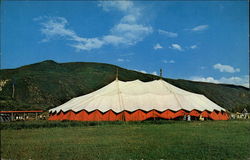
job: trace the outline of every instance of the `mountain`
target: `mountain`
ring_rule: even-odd
[[[128,70],[114,65],[99,63],[82,62],[68,63],[59,63],[49,60],[38,63],[29,65],[14,69],[6,69],[0,70],[0,104],[1,110],[34,110],[38,109],[47,110],[63,103],[71,99],[72,98],[92,92],[108,84],[114,80],[118,69],[120,80],[127,81],[139,79],[142,81],[151,81],[161,78],[158,76],[141,73],[136,71]],[[200,82],[196,82],[180,79],[176,80],[167,78],[162,79],[178,87],[191,92],[202,94],[219,105],[231,111],[240,111],[244,108],[250,109],[250,89],[240,86],[221,84],[217,84]]]

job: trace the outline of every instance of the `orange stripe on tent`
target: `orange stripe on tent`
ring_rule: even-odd
[[[190,111],[192,112],[187,112],[183,110],[180,110],[176,112],[173,112],[169,110],[167,110],[161,113],[155,110],[152,110],[148,112],[145,112],[141,110],[137,110],[133,112],[124,111],[118,114],[110,110],[104,113],[102,113],[98,110],[89,113],[84,110],[81,111],[76,113],[73,111],[71,111],[64,113],[62,111],[57,114],[51,114],[48,120],[66,120],[87,121],[142,121],[151,118],[155,118],[157,117],[165,119],[174,119],[178,117],[182,117],[185,115],[189,115],[197,117],[201,116],[209,118],[213,120],[226,120],[230,119],[228,113],[224,112],[214,112],[216,111],[210,112],[204,111],[200,113],[195,110]]]
[[[76,113],[71,110],[71,112],[70,110],[68,114],[70,114],[68,116],[68,120],[76,120],[75,117],[76,117]]]
[[[117,115],[111,110],[108,111],[102,115],[102,121],[116,121],[117,119]]]
[[[58,114],[57,119],[59,120],[63,120],[64,113],[62,111]]]
[[[222,115],[222,120],[228,120],[229,118],[229,114],[225,112],[223,112]]]
[[[214,111],[209,114],[209,118],[213,119],[214,120],[220,120],[219,117],[215,111]]]
[[[61,118],[61,120],[70,120],[71,118],[72,111],[67,111],[69,112],[64,113]]]
[[[51,114],[48,119],[49,120],[58,120],[56,118],[56,114],[53,115]]]
[[[216,115],[218,115],[219,120],[223,120],[223,116],[221,112],[220,112]]]
[[[126,120],[129,121],[141,121],[147,119],[147,115],[148,117],[147,113],[144,112],[140,110],[138,110],[136,111],[131,113],[127,113],[126,116]]]
[[[125,111],[118,113],[117,116],[117,120],[120,121],[128,121],[126,116],[127,112]]]
[[[182,110],[177,111],[179,112],[174,113],[173,118],[172,116],[173,119],[179,117],[181,117],[187,114],[189,114]]]
[[[202,117],[208,118],[209,117],[209,113],[206,111],[204,111],[201,113]]]
[[[152,110],[147,113],[146,114],[146,119],[159,117],[159,113],[157,111],[153,110]]]
[[[169,110],[167,110],[163,112],[158,116],[161,118],[168,119],[172,119],[173,118],[175,113]]]
[[[96,110],[92,112],[89,114],[89,120],[98,121],[102,121],[102,117],[103,117],[102,113],[98,110]]]
[[[198,111],[194,110],[193,110],[188,114],[191,116],[199,117],[200,115],[200,113]]]

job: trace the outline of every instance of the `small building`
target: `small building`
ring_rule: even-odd
[[[243,112],[230,113],[231,119],[250,119],[250,112],[249,114],[246,108],[245,108],[241,111]]]
[[[243,117],[244,117],[242,113],[238,112],[236,112],[235,116],[236,114],[236,119],[243,119]]]
[[[40,115],[45,111],[39,110],[35,110],[31,111],[0,111],[0,122],[16,121],[27,120],[36,120],[40,119]]]

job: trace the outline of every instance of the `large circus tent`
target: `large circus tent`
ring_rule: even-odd
[[[185,116],[189,115],[193,118],[203,117],[207,119],[218,120],[228,120],[229,118],[228,114],[225,109],[214,103],[203,95],[190,92],[184,90],[174,86],[161,79],[148,82],[143,82],[139,80],[125,82],[117,79],[100,89],[89,94],[74,98],[63,104],[48,111],[50,114],[49,120],[65,120],[88,121],[141,121],[154,118],[165,119],[181,119]]]

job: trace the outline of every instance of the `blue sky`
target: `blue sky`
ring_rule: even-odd
[[[68,1],[25,1],[21,2],[13,1],[4,1],[2,4],[1,14],[3,22],[1,26],[2,52],[2,69],[13,68],[50,59],[59,62],[98,62],[114,64],[125,68],[153,74],[159,74],[160,67],[162,68],[164,77],[179,79],[186,79],[200,81],[219,83],[226,83],[249,86],[249,60],[248,56],[249,41],[248,37],[249,33],[249,9],[247,1],[204,1],[202,2],[192,1],[78,1],[67,2]]]

